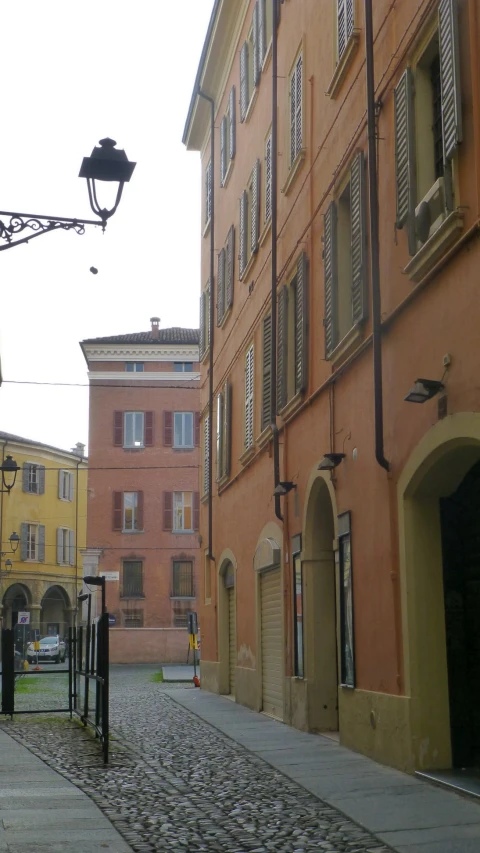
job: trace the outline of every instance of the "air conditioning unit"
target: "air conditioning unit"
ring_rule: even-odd
[[[431,237],[440,226],[446,217],[446,210],[444,178],[440,177],[435,182],[423,199],[415,209],[415,231],[418,242],[422,245]]]

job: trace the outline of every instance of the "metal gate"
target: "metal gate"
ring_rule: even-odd
[[[109,620],[108,613],[103,613],[97,621],[78,628],[69,628],[69,643],[68,668],[51,671],[34,668],[28,670],[28,676],[42,677],[48,675],[52,676],[68,674],[68,689],[66,693],[64,707],[56,708],[36,708],[20,709],[15,706],[15,681],[24,673],[23,660],[19,669],[16,661],[14,629],[1,629],[1,658],[2,662],[1,681],[1,713],[11,717],[15,714],[49,713],[69,713],[71,718],[75,714],[81,719],[85,726],[90,725],[102,742],[104,762],[108,764],[109,734]]]

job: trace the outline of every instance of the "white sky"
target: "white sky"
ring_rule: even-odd
[[[181,139],[213,0],[82,0],[81,4],[72,0],[14,0],[3,5],[0,38],[2,88],[0,180],[0,209],[48,215],[94,218],[90,210],[85,180],[77,178],[82,159],[105,136],[113,137],[137,166],[105,234],[93,227],[83,236],[63,231],[41,236],[27,244],[0,252],[0,347],[4,383],[0,389],[0,429],[70,450],[77,441],[88,442],[88,389],[10,384],[6,381],[87,383],[86,365],[78,342],[84,338],[149,330],[151,316],[161,316],[161,326],[198,327],[200,238],[200,155],[186,152]],[[90,266],[98,267],[98,276],[90,274]]]

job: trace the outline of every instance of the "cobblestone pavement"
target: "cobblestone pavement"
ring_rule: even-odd
[[[390,849],[350,820],[174,702],[169,696],[168,687],[151,681],[154,668],[117,667],[111,671],[111,764],[105,768],[101,761],[99,744],[80,726],[63,717],[18,717],[12,722],[1,723],[5,730],[90,795],[135,851],[205,853],[293,853],[385,853]],[[35,695],[36,707],[50,707],[47,692]],[[45,692],[51,679],[44,677]]]

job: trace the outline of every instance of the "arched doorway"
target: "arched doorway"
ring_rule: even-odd
[[[228,601],[228,663],[229,685],[229,695],[235,696],[235,670],[237,662],[236,635],[236,615],[235,592],[235,578],[234,569],[232,563],[228,562],[223,575],[223,581]]]
[[[58,635],[63,638],[67,637],[69,625],[66,612],[70,605],[70,601],[68,595],[64,589],[58,585],[49,588],[44,595],[41,604],[41,626],[40,631],[42,636]]]
[[[338,642],[337,638],[338,602],[334,547],[335,529],[335,518],[333,504],[333,487],[316,470],[311,479],[305,514],[303,547],[301,556],[303,585],[305,672],[307,683],[307,725],[310,730],[336,732],[339,727],[338,702]]]
[[[31,598],[28,588],[21,584],[14,582],[6,591],[3,597],[3,628],[14,628],[18,621],[18,613],[29,609],[29,605]]]
[[[221,562],[219,574],[219,652],[220,674],[220,692],[235,698],[235,689],[237,658],[236,609],[235,568],[233,560],[226,557]]]

